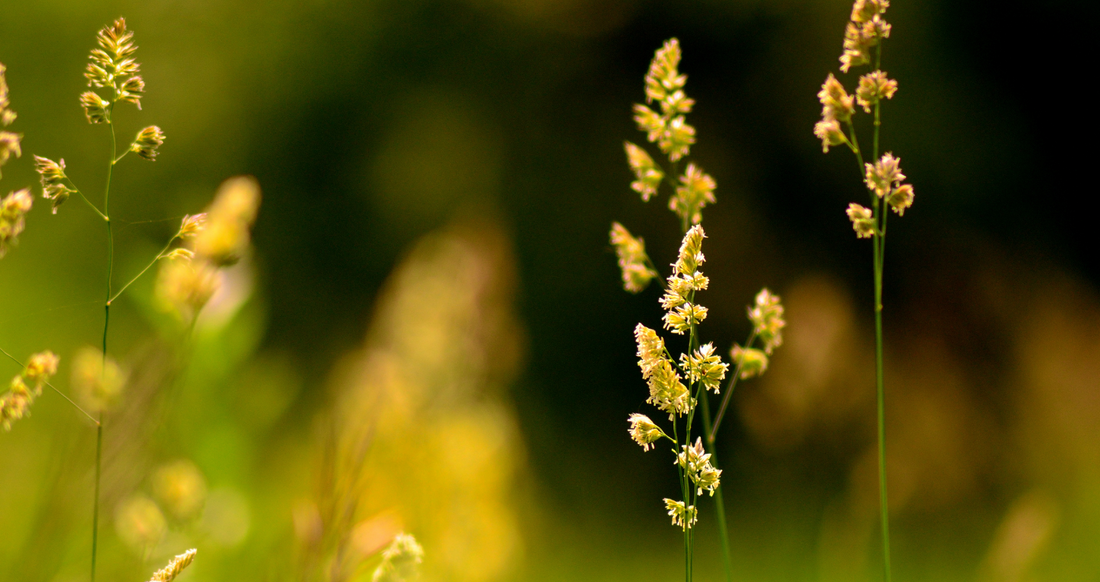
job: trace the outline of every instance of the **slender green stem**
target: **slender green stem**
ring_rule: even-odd
[[[878,235],[874,241],[875,313],[877,407],[879,484],[880,492],[880,506],[885,582],[891,582],[891,562],[889,540],[889,526],[886,463],[885,419],[882,312],[882,282],[884,267],[886,224],[889,209],[887,204],[881,203],[875,196],[875,217],[882,216]],[[874,159],[878,160],[879,152],[880,116],[881,98],[874,105],[873,150]],[[876,44],[875,70],[881,70],[881,60],[882,42]]]
[[[172,237],[164,247],[146,267],[141,270],[138,274],[123,286],[112,296],[108,300],[108,304],[112,303],[131,285],[135,282],[164,256],[167,251],[175,240],[176,237]]]
[[[107,348],[110,308],[112,296],[113,258],[113,231],[110,218],[109,207],[109,200],[111,181],[114,166],[116,162],[117,151],[115,127],[111,118],[113,112],[114,102],[108,109],[108,123],[111,133],[111,154],[108,166],[104,194],[104,208],[102,213],[107,227],[108,241],[106,296],[104,307],[105,313],[102,342],[103,369],[105,374],[107,357]],[[97,442],[94,497],[93,508],[92,559],[91,564],[91,582],[95,582],[95,568],[98,544],[98,521],[102,464],[102,444],[103,436],[102,415],[101,411],[97,428]]]
[[[726,389],[724,396],[717,415],[713,424],[707,423],[709,427],[707,433],[707,441],[712,445],[715,441],[715,436],[729,404],[730,400],[741,374],[743,364],[743,360],[738,363]],[[750,334],[745,344],[746,349],[751,348],[755,340],[756,334],[755,328]]]
[[[101,218],[106,221],[109,220],[106,215],[102,212],[86,197],[82,191],[74,185],[70,179],[69,181],[79,195],[82,200]]]
[[[101,477],[103,428],[102,423],[102,413],[101,411],[97,425],[96,457],[95,478],[95,485],[94,489],[95,501],[93,505],[93,525],[92,548],[91,573],[91,580],[94,582],[95,578],[98,535],[99,502]]]
[[[725,570],[727,582],[732,582],[732,561],[730,553],[730,545],[721,484],[715,490],[719,532]],[[701,402],[703,416],[704,428],[712,426],[708,396],[704,392]],[[711,464],[718,470],[718,464],[712,432],[707,432],[706,448],[711,457]]]

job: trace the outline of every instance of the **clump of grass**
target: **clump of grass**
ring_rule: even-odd
[[[897,81],[889,78],[881,68],[882,42],[890,36],[892,26],[883,18],[890,0],[855,0],[844,37],[840,71],[849,73],[850,69],[873,65],[873,70],[861,76],[854,95],[849,94],[841,82],[830,72],[818,95],[823,107],[821,120],[815,125],[814,133],[822,142],[823,151],[827,153],[831,146],[845,145],[855,156],[861,176],[868,190],[870,208],[852,202],[846,211],[857,237],[871,239],[874,277],[874,310],[875,314],[878,462],[881,523],[885,580],[891,580],[885,441],[884,386],[882,313],[882,288],[888,208],[901,216],[913,203],[914,193],[912,185],[902,183],[906,178],[900,167],[900,159],[888,152],[879,157],[882,101],[892,99],[898,88]],[[855,121],[857,113],[856,104],[873,117],[871,163],[867,162],[859,145]]]
[[[670,39],[657,51],[645,79],[646,104],[658,103],[660,112],[640,103],[634,106],[635,121],[668,160],[668,170],[656,161],[641,147],[626,141],[626,157],[636,179],[630,186],[646,202],[657,195],[665,182],[672,188],[667,207],[677,216],[683,240],[659,302],[664,311],[663,328],[687,339],[687,350],[675,359],[658,332],[640,323],[634,330],[642,376],[650,388],[647,402],[668,415],[671,430],[664,430],[648,416],[638,413],[629,415],[630,435],[646,452],[664,440],[670,441],[679,476],[681,499],[664,498],[664,504],[673,524],[684,531],[685,577],[689,582],[693,575],[694,528],[699,516],[698,501],[704,492],[715,498],[726,579],[732,581],[732,566],[718,464],[714,439],[738,381],[760,375],[767,369],[769,355],[782,343],[783,309],[778,296],[763,288],[748,312],[753,328],[744,346],[734,343],[728,364],[717,353],[713,342],[702,343],[698,327],[706,318],[709,310],[698,302],[696,293],[709,289],[709,280],[700,269],[706,260],[701,248],[706,237],[702,224],[704,208],[715,202],[716,181],[695,163],[688,163],[681,175],[678,166],[689,153],[697,132],[685,121],[695,102],[683,92],[687,77],[678,71],[681,52],[677,39]],[[644,240],[613,222],[609,238],[617,253],[624,289],[637,294],[662,277],[646,251]],[[725,393],[712,422],[708,391],[720,395],[725,384]],[[703,427],[695,427],[695,411],[701,410]],[[731,378],[725,382],[731,363],[736,366]],[[761,348],[753,347],[759,339]]]
[[[83,407],[48,383],[49,377],[56,371],[58,358],[49,351],[34,355],[0,399],[0,419],[4,428],[10,430],[11,422],[29,414],[29,407],[45,385],[54,389],[96,424],[96,450],[90,579],[95,580],[98,547],[100,492],[105,417],[123,395],[127,371],[111,357],[108,347],[111,307],[141,277],[155,265],[161,264],[156,284],[158,304],[192,330],[199,312],[221,286],[222,269],[235,263],[250,252],[251,231],[260,203],[260,188],[253,177],[231,178],[221,186],[212,205],[204,213],[184,216],[178,229],[145,267],[116,289],[114,236],[110,206],[113,171],[129,154],[150,162],[155,161],[167,136],[159,126],[149,125],[139,130],[120,153],[115,119],[122,110],[119,104],[131,104],[139,110],[146,88],[135,56],[138,49],[123,17],[100,30],[84,74],[91,89],[78,97],[89,124],[108,126],[110,143],[101,207],[91,200],[68,174],[65,160],[34,156],[44,198],[50,202],[54,215],[73,194],[80,198],[105,224],[107,253],[105,269],[104,320],[99,348],[83,348],[73,359],[72,386]],[[33,204],[28,188],[0,199],[0,258],[24,230],[24,216]],[[20,134],[0,130],[0,166],[21,154]],[[167,567],[154,575],[153,581],[169,582],[194,559],[194,549],[175,558]],[[5,128],[17,117],[10,109],[4,66],[0,64],[0,123]],[[23,365],[5,351],[4,355]]]

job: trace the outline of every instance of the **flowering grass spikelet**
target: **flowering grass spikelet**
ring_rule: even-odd
[[[819,100],[823,106],[822,113],[822,118],[832,118],[845,123],[850,120],[854,112],[854,97],[848,94],[841,83],[830,73],[818,94]]]
[[[194,215],[185,215],[181,222],[181,226],[176,236],[184,240],[193,238],[199,234],[205,226],[206,220],[206,212]]]
[[[669,414],[671,419],[678,415],[687,414],[694,405],[694,400],[667,356],[663,340],[652,330],[639,323],[634,331],[638,348],[639,363],[644,379],[648,381],[650,396],[646,401],[660,410]]]
[[[628,421],[630,425],[629,433],[632,439],[640,445],[645,452],[654,447],[654,443],[662,437],[669,438],[648,416],[636,413],[629,415]]]
[[[6,164],[11,157],[21,157],[21,143],[22,135],[4,130],[0,130],[0,167]],[[7,127],[17,118],[17,114],[10,109],[9,88],[6,81],[6,67],[0,62],[0,127]]]
[[[655,144],[674,162],[687,155],[691,146],[695,141],[695,129],[687,124],[683,114],[690,112],[694,104],[694,100],[688,98],[682,90],[688,78],[677,70],[681,55],[678,40],[674,38],[667,41],[656,52],[645,79],[646,103],[658,102],[661,110],[660,114],[645,105],[634,105],[635,120],[640,130],[647,132],[647,140]]]
[[[423,560],[424,550],[413,536],[405,533],[398,533],[390,545],[383,552],[381,564],[375,570],[372,577],[372,582],[407,582],[417,578],[419,566]]]
[[[614,222],[609,233],[610,242],[615,248],[625,290],[632,293],[637,293],[645,289],[653,278],[657,275],[649,266],[650,262],[646,253],[643,239],[632,236],[630,232],[618,222]]]
[[[754,348],[745,348],[735,343],[731,350],[730,356],[739,371],[739,379],[747,379],[761,375],[767,370],[769,362],[768,356],[764,351]]]
[[[748,316],[754,327],[754,334],[763,342],[765,352],[770,355],[774,349],[782,344],[782,329],[787,325],[783,318],[784,312],[780,297],[771,293],[768,289],[764,288],[756,295],[754,305],[748,309]]]
[[[913,197],[913,189],[911,185],[902,185],[901,182],[907,178],[900,169],[900,160],[887,151],[874,165],[865,163],[865,182],[868,188],[880,198],[885,198],[887,202],[896,213],[903,215],[906,208],[912,205]]]
[[[853,226],[858,238],[869,238],[876,234],[877,229],[872,214],[872,210],[855,203],[850,203],[846,212]]]
[[[672,519],[672,524],[680,527],[685,530],[691,529],[697,521],[697,511],[694,505],[689,506],[683,502],[665,498],[664,500],[668,514]]]
[[[137,75],[141,67],[133,57],[138,47],[132,43],[133,33],[126,28],[125,19],[119,18],[111,25],[100,30],[97,36],[98,47],[91,51],[85,73],[90,87],[109,88],[114,92],[109,101],[100,98],[99,104],[107,102],[108,107],[99,107],[105,116],[99,121],[94,120],[92,111],[97,105],[89,94],[99,96],[91,91],[80,96],[90,123],[99,123],[110,122],[110,104],[123,101],[132,103],[141,110],[140,100],[145,90],[143,79]]]
[[[51,202],[53,215],[57,213],[57,208],[67,200],[71,194],[77,191],[67,185],[68,178],[65,172],[65,162],[62,158],[57,163],[47,158],[34,155],[36,171],[39,175],[43,191],[43,197]]]
[[[702,209],[708,204],[713,204],[716,200],[713,192],[716,188],[716,184],[713,178],[705,173],[693,163],[689,163],[685,173],[679,179],[681,184],[676,188],[676,193],[669,201],[669,208],[681,218],[682,223],[697,225],[702,221]]]
[[[190,549],[184,553],[176,556],[162,569],[153,574],[148,582],[171,582],[188,566],[192,563],[197,553],[197,549]]]
[[[872,106],[883,99],[891,99],[898,89],[897,81],[889,79],[883,71],[877,70],[861,77],[856,93],[856,100],[866,113],[871,113]]]
[[[141,157],[149,161],[155,161],[158,149],[163,143],[165,139],[165,134],[159,127],[154,125],[145,128],[140,131],[130,147],[130,151],[137,153]]]
[[[13,422],[30,415],[30,407],[37,397],[41,396],[43,387],[56,372],[59,359],[52,351],[47,350],[32,355],[22,373],[12,378],[7,391],[0,396],[0,426],[6,431],[10,431]]]
[[[629,142],[624,142],[624,148],[627,155],[628,163],[635,175],[636,180],[631,183],[631,188],[641,195],[642,200],[646,202],[656,193],[657,189],[664,177],[664,172],[658,168],[653,160],[645,150]]]
[[[102,124],[110,122],[110,115],[109,111],[111,103],[105,100],[93,91],[86,91],[80,95],[80,101],[85,113],[87,119],[90,124]]]
[[[25,188],[11,193],[0,200],[0,259],[4,256],[10,246],[18,243],[18,237],[25,228],[25,215],[32,208],[33,200],[29,189]]]
[[[723,362],[720,357],[714,354],[715,347],[711,341],[696,349],[692,355],[682,354],[680,364],[690,382],[701,382],[705,388],[718,394],[721,387],[721,381],[725,378],[729,365]]]
[[[701,495],[705,489],[713,496],[714,490],[719,486],[721,470],[716,469],[710,462],[711,454],[705,452],[702,442],[701,437],[698,437],[694,445],[682,445],[680,454],[678,453],[676,463],[683,468],[697,488],[697,495]]]
[[[889,37],[891,26],[882,17],[889,4],[888,0],[858,0],[854,3],[849,23],[846,28],[843,45],[844,52],[840,58],[842,72],[848,73],[851,67],[866,65],[870,63],[870,49],[879,43],[883,39]]]

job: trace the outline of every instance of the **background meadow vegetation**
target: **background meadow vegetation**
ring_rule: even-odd
[[[699,140],[692,155],[718,181],[717,204],[707,211],[710,332],[724,346],[747,335],[744,307],[762,284],[784,297],[789,327],[767,377],[741,386],[719,446],[738,580],[878,580],[870,248],[854,237],[844,207],[864,195],[843,155],[822,156],[812,129],[820,114],[816,92],[840,53],[848,0],[703,0],[673,3],[637,0],[204,0],[106,1],[37,0],[0,5],[0,48],[25,155],[4,167],[4,192],[37,183],[31,154],[66,158],[71,175],[91,193],[101,192],[107,132],[86,122],[76,97],[86,88],[82,72],[97,30],[123,15],[139,44],[148,114],[127,109],[116,116],[121,136],[155,122],[169,135],[155,164],[132,163],[116,171],[112,198],[118,278],[129,279],[229,175],[256,175],[265,197],[254,232],[255,248],[186,341],[152,303],[152,276],[141,280],[112,311],[112,353],[131,369],[130,384],[106,434],[100,580],[140,580],[187,546],[200,549],[185,581],[310,579],[340,555],[348,577],[400,528],[415,534],[426,550],[426,581],[677,579],[683,550],[659,500],[677,489],[665,455],[641,453],[627,435],[626,414],[642,410],[646,392],[635,363],[634,324],[657,325],[654,291],[626,296],[606,236],[612,219],[646,235],[655,263],[670,262],[680,236],[673,216],[641,205],[631,190],[621,142],[640,138],[629,113],[654,50],[671,35],[680,38]],[[901,89],[883,108],[885,149],[902,157],[918,202],[892,229],[885,281],[888,440],[894,570],[897,580],[1100,580],[1100,269],[1090,214],[1081,211],[1088,125],[1073,89],[1086,36],[1084,2],[894,1],[883,66]],[[67,582],[87,579],[95,428],[49,392],[0,441],[0,580]],[[22,357],[48,347],[63,357],[56,385],[66,390],[72,353],[100,338],[105,247],[100,221],[77,201],[53,217],[39,197],[18,245],[0,263],[0,347]],[[719,578],[712,509],[704,507],[698,538],[697,579]],[[1055,41],[1035,28],[1056,19]],[[5,379],[20,369],[0,362]]]

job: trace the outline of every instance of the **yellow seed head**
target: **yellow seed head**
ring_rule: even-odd
[[[851,203],[846,211],[847,214],[852,223],[858,238],[869,238],[875,234],[877,230],[872,214],[872,210],[855,203]]]
[[[860,79],[856,94],[856,99],[859,105],[869,114],[871,110],[871,107],[882,99],[891,99],[894,94],[897,90],[897,81],[889,79],[883,71],[878,70],[862,76]]]
[[[130,150],[136,153],[144,159],[151,161],[155,161],[159,146],[163,144],[165,137],[164,133],[158,126],[150,126],[141,130],[131,145]]]
[[[170,561],[166,567],[154,573],[149,582],[172,582],[180,573],[184,569],[192,563],[197,553],[197,549],[190,549],[184,553],[176,556]]]
[[[655,442],[666,434],[646,415],[634,413],[629,416],[628,421],[630,425],[629,433],[632,439],[647,451],[654,447]]]
[[[25,215],[31,209],[33,200],[29,189],[24,188],[0,199],[0,259],[4,256],[9,246],[16,244],[19,236],[25,228]]]

